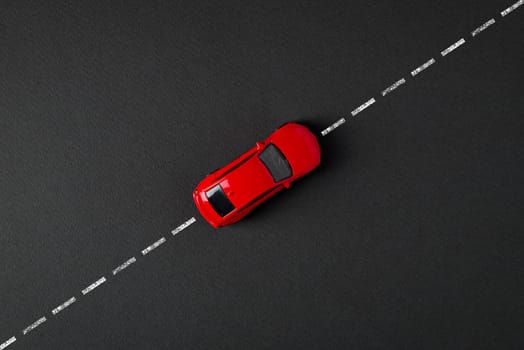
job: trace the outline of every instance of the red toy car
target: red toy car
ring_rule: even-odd
[[[289,188],[292,182],[310,172],[319,165],[321,152],[316,136],[305,126],[295,123],[286,123],[271,134],[266,140],[259,142],[247,152],[224,167],[216,170],[201,181],[194,191],[193,196],[195,203],[201,214],[212,226],[216,228],[228,225],[238,221],[244,217],[254,208],[284,188]]]

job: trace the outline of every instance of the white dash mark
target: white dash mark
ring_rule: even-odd
[[[85,295],[92,291],[99,286],[105,282],[106,282],[106,278],[104,277],[102,277],[84,289],[82,290],[82,294]]]
[[[481,32],[488,28],[490,26],[495,23],[495,19],[493,18],[492,18],[477,28],[475,30],[471,32],[472,37],[476,36],[477,35]]]
[[[384,96],[391,92],[406,82],[404,78],[402,78],[384,90],[382,92],[382,96]]]
[[[415,76],[423,71],[433,64],[435,63],[435,59],[432,58],[411,72],[411,75],[414,76]]]
[[[441,52],[441,55],[444,56],[445,56],[453,51],[465,43],[465,39],[463,38],[462,38],[456,42]]]
[[[130,265],[136,262],[136,259],[137,258],[133,257],[127,260],[127,261],[120,265],[112,271],[113,275],[115,275],[120,272],[126,268]]]
[[[371,105],[376,102],[374,98],[372,98],[366,102],[351,112],[352,116],[355,116]]]
[[[147,254],[158,247],[166,241],[166,240],[163,236],[162,238],[152,244],[146,248],[142,250],[142,255],[146,255]]]
[[[72,297],[54,309],[52,310],[52,314],[55,315],[62,311],[69,306],[75,302],[76,302],[76,298],[74,297]]]
[[[335,129],[341,125],[346,122],[345,118],[341,118],[334,123],[325,129],[326,130],[321,131],[322,136],[325,136]]]
[[[524,4],[524,0],[520,0],[515,3],[501,12],[501,16],[503,16],[503,17],[510,13],[523,4]]]
[[[171,231],[173,236],[177,234],[195,222],[196,222],[196,219],[193,217],[192,217],[186,221],[182,224],[178,226],[178,227]]]
[[[25,328],[22,332],[25,335],[36,328],[47,320],[46,317],[42,317],[36,321],[32,324]]]
[[[8,340],[1,344],[0,345],[0,350],[2,350],[6,348],[10,345],[16,341],[16,337],[12,336],[14,337],[9,338]]]

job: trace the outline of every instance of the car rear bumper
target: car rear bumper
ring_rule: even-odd
[[[208,202],[203,200],[202,197],[203,193],[196,188],[193,192],[193,199],[197,208],[202,216],[211,226],[215,228],[219,228],[223,222],[219,218],[217,221],[217,215],[210,211],[214,210],[210,206]]]

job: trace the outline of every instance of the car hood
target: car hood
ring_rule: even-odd
[[[320,164],[321,153],[317,138],[307,127],[296,123],[288,123],[276,131],[270,136],[269,141],[276,145],[286,157],[292,168],[294,177],[299,177],[307,173]]]

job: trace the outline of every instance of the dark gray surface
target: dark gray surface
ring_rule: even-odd
[[[425,348],[523,348],[523,260],[524,82],[523,7],[502,19],[498,13],[513,2],[497,1],[315,2],[199,4],[166,1],[77,3],[0,1],[0,343],[16,334],[14,349],[125,349]],[[209,171],[226,164],[285,121],[302,120],[321,130],[403,76],[408,83],[323,139],[323,163],[320,169],[258,209],[244,221],[216,232],[203,221],[192,204],[191,190]],[[139,251],[195,214],[199,222],[143,258]],[[86,297],[81,290],[134,254],[139,261]],[[416,78],[409,78],[409,72],[432,56],[438,63]],[[468,33],[493,16],[498,23],[472,40]],[[440,58],[439,52],[463,36],[468,42],[448,57]],[[57,317],[50,310],[73,295],[80,300]],[[49,320],[25,337],[20,330],[44,314]]]

